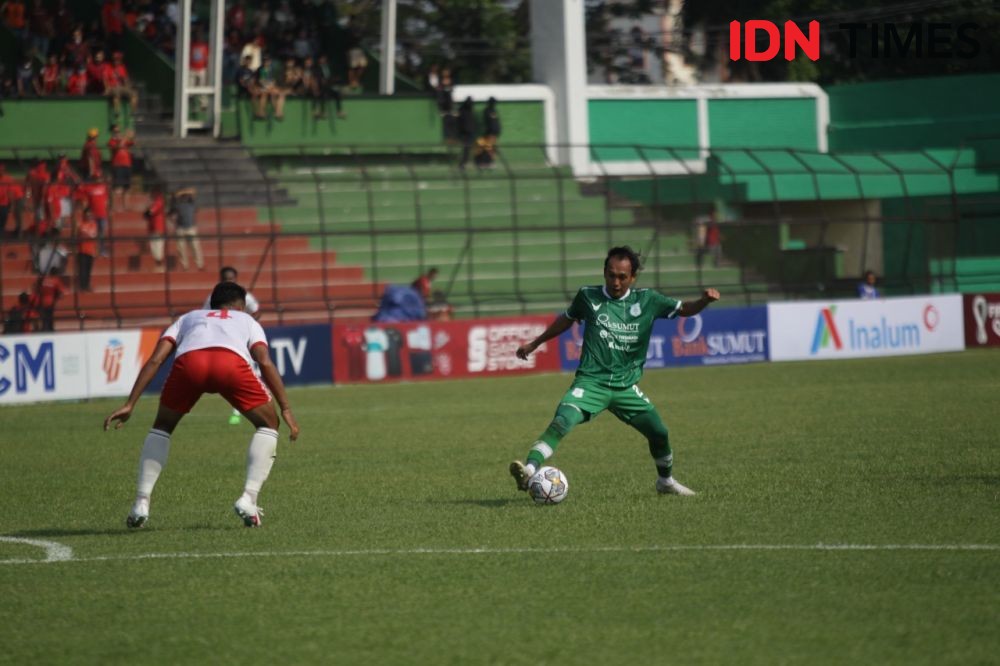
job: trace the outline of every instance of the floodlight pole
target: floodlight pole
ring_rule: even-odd
[[[394,95],[395,63],[396,29],[396,16],[397,4],[396,0],[382,0],[381,55],[379,85],[379,92],[383,95]]]

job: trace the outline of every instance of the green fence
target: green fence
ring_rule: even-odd
[[[264,180],[217,179],[200,192],[264,188],[272,204],[254,208],[201,206],[200,232],[211,259],[203,271],[182,271],[177,262],[175,237],[169,238],[166,272],[152,272],[143,222],[134,209],[113,220],[108,259],[97,261],[107,280],[98,296],[83,294],[62,311],[75,325],[153,321],[195,306],[221,263],[238,263],[242,279],[265,301],[268,316],[282,322],[369,316],[387,284],[408,283],[431,266],[441,271],[435,287],[460,316],[559,311],[580,285],[599,283],[607,247],[626,243],[641,251],[646,260],[639,284],[688,298],[709,285],[723,290],[727,304],[758,303],[776,299],[848,296],[866,269],[876,270],[888,294],[1000,288],[1000,139],[980,138],[945,154],[935,151],[857,154],[768,149],[711,152],[701,165],[685,161],[686,174],[664,175],[667,156],[686,153],[691,147],[596,145],[583,147],[600,170],[600,156],[627,150],[648,159],[649,175],[643,178],[610,176],[582,179],[545,161],[551,145],[502,143],[492,164],[461,163],[461,147],[440,144],[331,146],[320,152],[312,145],[273,145],[254,151]],[[29,240],[4,240],[5,256],[18,256],[20,263],[5,260],[0,278],[6,306],[31,279]],[[701,242],[713,220],[721,229],[722,249],[717,259]]]

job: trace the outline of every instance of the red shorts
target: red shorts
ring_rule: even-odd
[[[237,409],[244,412],[269,402],[271,398],[259,377],[257,377],[245,359],[231,350],[220,348],[208,348],[188,352],[176,359],[161,392],[160,402],[169,409],[187,414],[204,393],[218,393]]]

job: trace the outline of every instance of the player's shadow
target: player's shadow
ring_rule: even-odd
[[[454,505],[464,505],[477,506],[483,508],[502,508],[518,501],[516,497],[515,499],[472,499],[450,500],[431,500],[430,503],[434,503]]]
[[[24,530],[8,533],[2,536],[26,538],[51,538],[81,536],[117,536],[122,535],[126,536],[147,531],[146,529],[140,530],[128,530],[124,526],[104,529],[75,529],[49,528],[30,530]],[[186,532],[194,530],[216,530],[220,528],[216,526],[201,524],[203,525],[191,525],[175,528]],[[168,531],[154,528],[148,531]]]

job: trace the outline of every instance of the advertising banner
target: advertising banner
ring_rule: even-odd
[[[85,398],[88,394],[88,366],[87,339],[85,334],[69,333],[61,334],[12,335],[0,337],[0,404],[10,404],[65,399]]]
[[[967,348],[973,348],[987,346],[1000,346],[1000,293],[987,293],[983,294],[967,294],[963,297],[964,305],[965,341]]]
[[[962,297],[957,295],[925,296],[870,300],[822,301],[768,304],[768,326],[771,360],[802,360],[869,357],[956,351],[964,349]]]
[[[709,308],[694,317],[657,320],[654,324],[647,353],[645,368],[650,369],[687,365],[709,365],[760,362],[768,360],[767,309],[764,305],[744,308]],[[574,372],[578,365],[583,338],[581,324],[575,324],[560,339],[561,368]]]
[[[519,317],[441,322],[424,322],[337,324],[333,327],[334,377],[335,382],[373,382],[471,377],[559,370],[559,357],[555,340],[543,345],[526,361],[517,360],[515,352],[519,346],[537,337],[552,320],[546,316],[523,316]]]
[[[271,327],[265,327],[271,358],[286,386],[305,384],[328,383],[333,382],[333,365],[331,341],[331,328],[329,324]]]
[[[86,333],[88,386],[90,397],[127,396],[130,391],[141,368],[151,355],[159,337],[159,331],[150,329],[144,330],[118,330]]]

